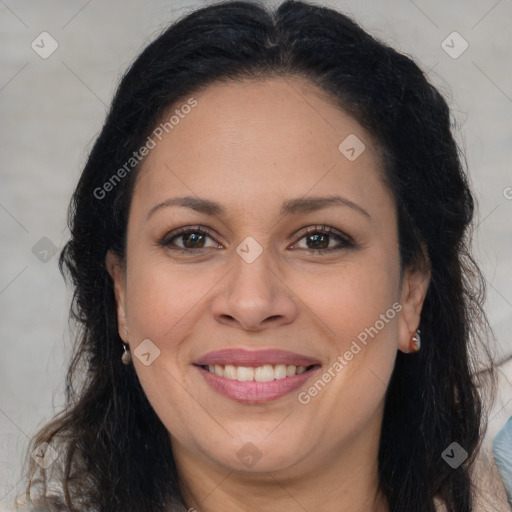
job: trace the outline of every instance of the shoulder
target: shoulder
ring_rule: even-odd
[[[473,490],[473,503],[472,512],[511,512],[504,485],[497,468],[496,463],[491,453],[487,451],[480,451],[480,454],[473,464],[472,468],[471,479]],[[438,498],[434,499],[436,512],[447,512],[447,508]]]
[[[492,453],[488,451],[481,451],[474,464],[472,476],[472,482],[474,490],[475,512],[510,512],[511,508],[508,500],[504,484]]]
[[[57,496],[48,496],[44,497],[41,497],[27,503],[23,504],[19,504],[16,509],[16,512],[70,512],[71,509],[65,504],[65,500]],[[91,510],[90,512],[96,512]]]

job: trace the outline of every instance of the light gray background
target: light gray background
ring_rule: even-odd
[[[70,340],[67,318],[70,295],[58,271],[56,255],[44,264],[31,250],[40,239],[46,236],[60,249],[68,236],[65,217],[68,201],[92,143],[101,126],[118,79],[138,53],[167,23],[207,2],[167,1],[30,1],[0,0],[0,185],[1,266],[0,271],[0,509],[10,510],[21,476],[21,461],[29,437],[63,405],[63,382]],[[475,252],[488,282],[487,311],[498,342],[497,356],[501,361],[512,354],[512,187],[511,163],[512,72],[512,0],[432,1],[418,0],[332,1],[326,4],[355,17],[366,29],[401,51],[414,56],[448,100],[458,124],[457,138],[466,154],[472,180],[479,200],[479,222],[475,242]],[[491,415],[487,444],[512,413],[512,360],[501,365],[500,390]],[[48,59],[42,59],[30,46],[43,30],[49,32],[58,43],[58,48]],[[470,44],[467,50],[455,60],[444,51],[440,43],[455,30]]]

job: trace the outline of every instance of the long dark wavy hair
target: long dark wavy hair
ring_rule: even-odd
[[[56,510],[78,510],[152,512],[171,510],[183,502],[168,433],[147,400],[133,367],[121,364],[122,344],[118,334],[113,284],[104,264],[108,249],[124,259],[128,213],[138,166],[100,200],[97,190],[130,159],[173,106],[217,81],[301,76],[320,88],[373,135],[384,156],[383,173],[397,203],[401,266],[428,264],[432,277],[421,315],[422,348],[414,358],[399,352],[387,392],[378,459],[380,486],[392,512],[433,512],[439,502],[450,512],[473,511],[472,469],[485,429],[485,407],[476,364],[483,352],[474,349],[488,341],[489,326],[483,311],[484,281],[470,249],[475,203],[466,174],[464,160],[451,132],[452,119],[446,102],[413,59],[378,41],[348,17],[331,9],[297,1],[286,1],[272,11],[253,1],[229,1],[203,7],[179,19],[143,50],[121,80],[104,125],[92,148],[68,209],[71,235],[60,256],[60,270],[75,287],[70,316],[76,326],[76,346],[66,379],[68,406],[34,436],[29,451],[46,441],[60,456],[46,471],[29,458],[27,497],[49,496],[52,478],[62,486],[59,495],[45,500]],[[469,453],[469,459],[453,470],[440,455],[454,440]]]

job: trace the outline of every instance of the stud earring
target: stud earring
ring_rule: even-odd
[[[122,355],[121,360],[124,365],[128,365],[130,364],[132,360],[130,351],[128,345],[124,343],[122,343],[123,345],[123,350],[124,350]]]
[[[421,342],[420,331],[418,328],[415,332],[411,333],[411,336],[409,342],[409,349],[411,353],[414,353],[419,351],[421,346]]]

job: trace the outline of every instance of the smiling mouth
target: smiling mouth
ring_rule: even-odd
[[[288,378],[296,376],[312,370],[321,365],[315,364],[307,366],[300,366],[280,364],[273,365],[267,364],[255,367],[216,364],[214,365],[200,365],[200,367],[212,374],[230,380],[242,382],[269,382]]]

